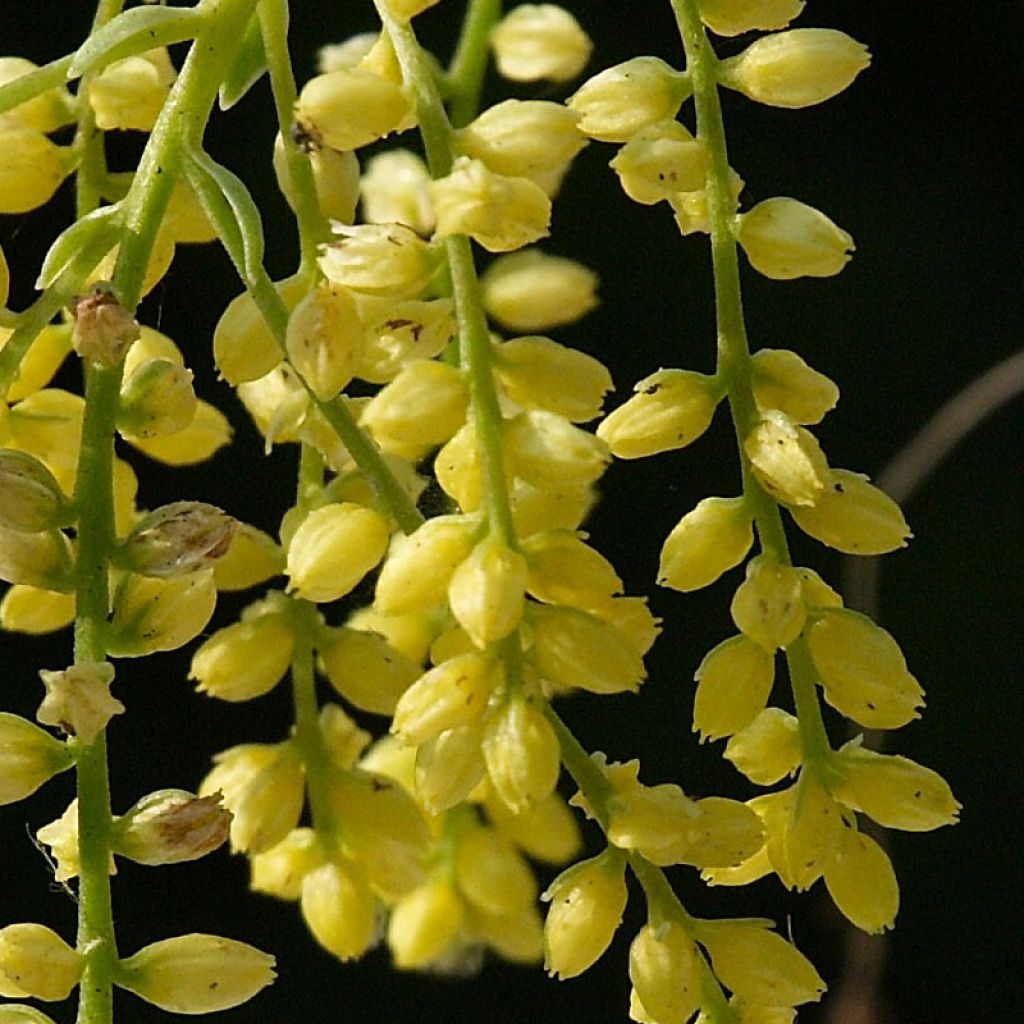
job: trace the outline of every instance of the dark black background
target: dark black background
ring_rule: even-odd
[[[1020,26],[1016,3],[856,4],[812,1],[799,24],[842,28],[872,47],[874,64],[849,92],[821,107],[793,113],[725,99],[732,162],[747,183],[744,202],[788,194],[822,208],[857,239],[857,257],[835,280],[776,283],[744,273],[747,318],[754,344],[794,348],[841,385],[843,400],[818,431],[832,464],[876,474],[943,401],[1020,346],[1018,175],[1011,154],[1016,125],[1010,70]],[[893,837],[904,905],[888,947],[885,997],[893,1020],[906,1024],[1013,1019],[1020,1014],[1019,919],[1010,904],[1019,890],[1021,615],[1021,466],[1019,404],[995,415],[963,443],[905,509],[916,536],[910,548],[887,559],[882,578],[882,620],[901,643],[930,700],[923,719],[892,737],[890,747],[942,770],[965,805],[960,826],[929,835]],[[576,982],[554,983],[540,973],[489,962],[477,978],[455,980],[397,974],[379,950],[359,964],[339,966],[308,939],[294,907],[247,895],[244,864],[221,853],[200,864],[157,870],[122,864],[114,889],[121,951],[173,934],[199,929],[243,938],[277,954],[282,980],[251,1005],[220,1015],[224,1022],[483,1020],[497,1024],[560,1020],[625,1021],[628,993],[624,950],[642,912],[637,898],[619,940],[598,966]],[[607,361],[623,398],[636,380],[663,365],[711,370],[714,342],[707,246],[701,237],[680,240],[665,207],[641,208],[626,200],[606,166],[613,149],[595,144],[581,155],[556,205],[550,251],[582,258],[601,274],[601,307],[582,324],[557,336]],[[647,781],[677,780],[690,792],[752,793],[712,747],[699,748],[689,729],[693,667],[727,631],[732,577],[694,596],[655,592],[651,602],[667,622],[641,696],[575,697],[561,708],[585,745],[619,759],[641,756]],[[202,394],[230,410],[237,442],[200,471],[167,471],[136,457],[144,506],[183,497],[206,499],[273,531],[290,498],[294,452],[265,457],[228,389],[213,380],[208,337],[219,311],[237,288],[225,256],[211,247],[181,251],[169,276],[144,306],[144,319],[171,334],[187,352]],[[280,739],[290,718],[284,690],[250,704],[226,707],[191,693],[185,653],[120,665],[116,691],[130,709],[110,730],[115,810],[157,786],[195,787],[213,752],[240,741]],[[611,468],[591,528],[595,544],[612,555],[633,593],[651,592],[659,544],[676,519],[704,495],[736,493],[736,462],[727,425],[720,422],[690,450]],[[69,797],[66,777],[25,803],[0,809],[0,922],[39,919],[71,935],[75,909],[25,835],[60,812]],[[705,890],[691,871],[673,873],[684,901],[696,914],[774,915],[834,983],[841,932],[819,889],[794,898],[769,879],[743,891]],[[267,167],[273,132],[265,84],[243,103],[211,127],[208,146],[248,181],[267,217],[268,262],[275,277],[292,271],[294,237]],[[598,44],[589,72],[640,53],[681,61],[668,2],[568,3]],[[0,10],[0,51],[47,61],[74,47],[88,29],[90,3],[5,3]],[[67,633],[43,640],[4,636],[2,707],[31,715],[40,693],[33,666],[60,667],[70,659]],[[314,46],[375,26],[370,2],[294,4],[294,54],[300,80],[312,74]],[[47,210],[0,220],[0,235],[23,303],[42,254],[72,207],[64,191]],[[446,0],[422,20],[422,34],[445,56],[463,4]],[[797,555],[836,581],[839,560],[797,539]],[[167,1019],[128,996],[120,1013],[122,1022]],[[515,94],[560,99],[565,93],[540,86]],[[226,600],[214,623],[229,622],[239,602]],[[54,1011],[59,1022],[73,1018],[70,1005]]]

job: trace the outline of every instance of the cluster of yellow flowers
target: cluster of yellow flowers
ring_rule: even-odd
[[[789,197],[737,211],[742,182],[727,164],[716,93],[720,85],[772,106],[807,107],[842,92],[870,60],[864,46],[832,29],[786,30],[802,0],[673,0],[687,55],[686,71],[644,55],[590,77],[567,101],[511,100],[471,110],[474,85],[443,74],[420,47],[409,21],[438,0],[376,0],[383,30],[323,49],[320,72],[296,94],[282,36],[288,5],[206,0],[193,9],[136,7],[111,20],[61,69],[82,77],[77,94],[20,58],[0,58],[0,143],[0,213],[39,207],[77,169],[81,220],[55,242],[40,275],[37,305],[0,318],[0,577],[12,584],[0,604],[4,629],[45,634],[76,622],[75,664],[43,673],[38,723],[0,713],[0,803],[23,799],[56,774],[77,766],[80,798],[37,835],[52,851],[58,880],[108,878],[116,855],[149,865],[196,859],[225,843],[250,859],[252,889],[297,903],[313,938],[342,961],[360,956],[383,937],[400,969],[465,970],[485,949],[567,979],[586,971],[609,947],[627,904],[627,867],[643,887],[649,918],[630,946],[631,1018],[651,1024],[781,1024],[825,989],[813,966],[763,920],[696,920],[681,907],[660,868],[690,864],[712,885],[740,885],[774,872],[788,888],[806,889],[821,876],[842,913],[869,933],[892,926],[899,894],[886,852],[857,826],[860,813],[887,827],[924,831],[954,821],[958,806],[939,775],[902,757],[872,752],[858,738],[832,749],[814,687],[838,713],[869,729],[898,727],[916,717],[923,695],[891,636],[843,602],[814,571],[791,565],[778,508],[821,543],[855,555],[893,551],[910,535],[897,505],[859,474],[831,468],[810,430],[837,403],[838,388],[790,350],[747,351],[741,319],[722,306],[718,372],[661,369],[636,385],[634,396],[601,419],[613,378],[602,363],[547,336],[595,308],[597,277],[581,263],[539,249],[570,162],[592,140],[621,146],[610,165],[634,201],[669,204],[682,234],[710,233],[718,260],[740,245],[754,269],[776,280],[839,273],[853,241],[823,214]],[[587,755],[551,705],[574,690],[610,696],[639,689],[660,624],[581,529],[608,463],[688,446],[703,434],[726,399],[740,440],[743,493],[703,499],[665,539],[657,582],[689,593],[747,561],[730,608],[738,633],[709,651],[697,671],[693,727],[758,786],[797,780],[747,803],[639,782],[640,764]],[[200,501],[139,510],[131,465],[113,454],[113,431],[148,457],[176,466],[203,461],[231,439],[225,417],[195,394],[183,354],[171,339],[135,321],[134,305],[166,272],[179,244],[222,240],[247,288],[223,309],[212,338],[214,361],[267,441],[300,448],[297,495],[275,538]],[[111,692],[115,660],[181,648],[206,630],[220,590],[246,590],[281,574],[287,579],[195,649],[190,675],[209,696],[234,703],[263,697],[291,673],[296,715],[279,743],[248,743],[220,753],[196,794],[161,789],[117,817],[95,797],[107,722],[127,709]],[[115,983],[172,1012],[203,1013],[244,1002],[272,979],[273,958],[234,940],[196,934],[163,940],[118,960],[109,928],[73,949],[42,924],[0,928],[0,996],[60,1001],[91,971],[100,991]],[[300,222],[299,271],[274,285],[262,270],[258,214],[243,184],[208,158],[175,103],[233,103],[267,66],[282,122],[272,157],[279,186]],[[465,40],[512,82],[573,82],[588,63],[592,44],[572,14],[551,4],[522,4]],[[154,132],[136,176],[109,173],[89,143],[111,130]],[[600,825],[607,848],[564,869],[540,899],[530,860],[561,867],[580,856],[581,837],[571,804]],[[703,26],[720,35],[773,30],[727,61],[715,59]],[[49,385],[71,351],[86,365],[87,399]],[[796,714],[770,704],[778,652],[787,658]],[[409,148],[362,149],[419,126],[426,160]],[[239,60],[206,74],[201,52],[226,52],[242,44]],[[198,40],[179,77],[164,45]],[[675,118],[690,95],[698,105],[696,135]],[[470,240],[495,256],[478,280]],[[579,791],[568,803],[556,790],[564,767]],[[71,122],[79,128],[71,147],[48,137]],[[342,703],[318,700],[317,676],[324,676]],[[0,306],[6,306],[10,272],[0,251]],[[389,735],[373,739],[369,715],[389,720]],[[266,63],[251,68],[250,30]],[[49,1020],[25,1006],[15,1021]],[[463,108],[450,122],[441,94]]]

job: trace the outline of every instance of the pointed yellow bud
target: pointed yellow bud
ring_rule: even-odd
[[[670,859],[663,855],[659,863],[688,863],[700,869],[735,868],[745,863],[755,856],[765,846],[765,830],[760,818],[750,807],[738,801],[717,797],[709,797],[697,801],[698,815],[691,824],[691,835],[687,837],[685,846],[673,851]]]
[[[387,547],[389,536],[387,521],[372,509],[349,503],[337,503],[324,506],[309,513],[296,530],[288,546],[287,567],[290,589],[306,600],[321,602],[333,601],[345,595],[381,560]]]
[[[751,360],[752,384],[755,401],[761,413],[777,408],[797,424],[814,424],[820,422],[826,413],[836,405],[839,397],[839,389],[828,377],[814,370],[795,352],[782,349],[761,349],[753,355]]]
[[[451,577],[448,589],[448,598],[453,615],[477,646],[483,648],[507,636],[517,627],[522,616],[527,578],[527,566],[524,557],[492,534],[477,544],[467,559],[460,564]]]
[[[145,1000],[171,1013],[200,1014],[232,1008],[246,1002],[274,980],[274,958],[245,943],[213,935],[191,933],[147,945],[133,955],[121,961],[117,983]]]
[[[482,747],[489,777],[499,796],[513,813],[521,812],[553,793],[561,768],[559,743],[553,729],[536,702],[517,695],[489,713],[484,725]]]
[[[521,4],[505,15],[492,31],[490,40],[500,75],[513,81],[530,82],[544,79],[555,82],[566,82],[576,77],[585,67],[592,49],[592,43],[575,18],[568,10],[553,4]]]
[[[415,763],[415,790],[418,798],[429,813],[438,815],[466,799],[483,778],[486,770],[481,750],[482,731],[479,723],[473,722],[446,730],[417,747]]]
[[[604,419],[597,429],[598,436],[607,442],[616,457],[627,459],[637,458],[685,447],[702,435],[710,424],[716,406],[724,392],[712,377],[690,371],[668,369],[659,371],[636,384],[634,396]]]
[[[806,611],[802,598],[801,579],[794,568],[779,563],[767,555],[760,555],[748,562],[745,580],[736,591],[730,609],[733,620],[741,632],[770,653],[787,646],[801,633],[806,617]]]
[[[850,259],[854,246],[852,237],[818,210],[793,198],[775,197],[761,202],[740,216],[737,237],[752,266],[766,277],[777,280],[790,280],[801,277],[829,277],[838,274]]]
[[[514,914],[494,915],[477,912],[472,915],[472,926],[486,945],[503,958],[515,964],[534,966],[540,964],[543,954],[543,924],[535,904],[529,904],[519,908]]]
[[[534,534],[524,541],[523,550],[529,569],[527,589],[532,596],[545,603],[569,605],[586,609],[602,606],[623,590],[623,583],[611,563],[576,534],[568,530],[550,530]]]
[[[399,699],[422,674],[421,665],[394,648],[381,634],[345,627],[338,627],[318,634],[317,647],[329,680],[337,692],[356,707],[372,713],[390,715],[394,713]]]
[[[468,235],[490,252],[505,252],[517,249],[548,235],[551,212],[551,201],[543,189],[528,178],[514,176],[510,177],[493,172],[482,161],[461,157],[456,160],[450,175],[430,183],[429,190],[436,214],[435,237],[442,238],[458,235]]]
[[[814,571],[805,567],[796,567],[801,580],[802,593],[804,602],[809,612],[822,608],[843,607],[843,600],[840,594],[830,586]]]
[[[28,796],[55,775],[69,768],[73,762],[68,747],[24,718],[0,711],[0,805],[16,802]]]
[[[753,518],[742,497],[729,499],[713,497],[703,500],[676,524],[662,547],[657,584],[684,592],[694,591],[710,584],[745,558],[753,542]]]
[[[554,865],[564,864],[580,853],[582,842],[576,818],[561,795],[555,791],[515,815],[495,793],[488,794],[484,801],[488,816],[496,828],[533,859]]]
[[[774,682],[774,657],[750,638],[742,635],[724,641],[707,654],[696,671],[695,678],[698,683],[694,702],[693,729],[700,733],[701,741],[716,740],[733,734],[749,725],[764,708]]]
[[[384,449],[409,445],[427,448],[442,445],[451,438],[465,422],[468,402],[468,391],[463,370],[431,359],[409,362],[362,410],[360,421]]]
[[[36,718],[40,723],[58,728],[78,738],[86,746],[91,745],[113,716],[125,712],[125,706],[110,695],[110,685],[114,677],[114,667],[108,662],[81,662],[59,672],[40,670],[39,674],[46,689],[46,694],[37,711]]]
[[[521,479],[516,479],[509,494],[513,520],[518,537],[527,537],[537,532],[552,529],[562,529],[573,530],[579,527],[594,505],[597,496],[593,484],[570,481],[565,481],[559,485],[534,486]]]
[[[68,500],[48,467],[34,456],[26,452],[4,448],[0,450],[0,527],[23,533],[40,533],[70,522]]]
[[[341,152],[329,146],[318,144],[311,138],[302,138],[298,144],[307,153],[313,177],[318,206],[323,217],[347,224],[353,223],[359,192],[360,171],[358,159],[352,151]],[[275,139],[272,164],[279,188],[292,210],[296,204],[284,143],[279,133]]]
[[[445,730],[477,720],[483,713],[488,698],[497,682],[495,665],[478,654],[470,653],[444,662],[421,676],[402,696],[397,703],[391,730],[409,744],[418,744],[435,737]]]
[[[141,864],[158,865],[191,861],[202,857],[220,847],[228,839],[231,813],[221,805],[220,796],[199,797],[182,790],[168,789],[151,793],[137,801],[125,814],[115,820],[113,842],[116,853]]]
[[[712,31],[721,36],[736,36],[753,30],[770,31],[783,28],[798,16],[805,6],[804,0],[699,0],[698,6],[701,19]]]
[[[393,956],[395,966],[401,969],[424,969],[439,959],[456,939],[462,925],[463,909],[461,901],[449,882],[441,878],[434,878],[402,898],[393,908],[388,925],[387,942]]]
[[[295,108],[295,117],[300,130],[318,142],[339,151],[355,150],[376,141],[397,129],[409,112],[409,104],[401,86],[363,68],[340,67],[330,72],[317,76],[308,81],[302,89]]]
[[[808,768],[804,768],[791,791],[786,815],[779,839],[779,845],[769,850],[773,865],[784,885],[801,891],[809,888],[821,875],[823,870],[840,846],[844,824],[841,812],[835,800]]]
[[[162,48],[113,62],[89,82],[88,101],[93,110],[97,125],[102,131],[121,130],[151,131],[167,97],[176,75],[166,50]]]
[[[317,942],[337,958],[344,961],[359,957],[375,942],[377,935],[377,904],[369,886],[354,865],[331,861],[309,871],[302,879],[300,889],[300,906],[303,918]]]
[[[346,625],[356,630],[379,633],[396,650],[414,662],[421,664],[426,661],[432,643],[437,635],[436,624],[429,615],[419,612],[412,612],[400,614],[385,614],[372,607],[364,607],[349,615]]]
[[[508,466],[515,474],[534,486],[542,488],[563,486],[567,483],[591,484],[602,474],[610,458],[608,447],[604,440],[576,427],[563,417],[543,410],[530,410],[507,422],[504,440]]]
[[[683,125],[673,119],[646,126],[629,139],[610,164],[617,175],[627,196],[643,205],[653,205],[678,193],[695,191],[704,188],[706,156],[703,144],[697,141]]]
[[[0,124],[0,214],[16,214],[28,212],[47,203],[74,166],[68,158],[68,151],[55,144],[42,132],[29,128]]]
[[[865,46],[839,30],[823,28],[789,30],[758,39],[739,54],[722,62],[719,75],[722,84],[738,91],[753,100],[773,106],[795,109],[819,104],[843,92],[870,63],[870,54]]]
[[[876,841],[853,828],[844,828],[839,848],[824,869],[825,884],[837,908],[857,927],[870,934],[879,934],[893,927],[899,906],[899,892],[898,883],[889,857]]]
[[[629,691],[635,692],[646,675],[641,655],[615,627],[597,617],[575,609],[561,606],[531,605],[528,610],[528,621],[533,630],[533,647],[530,653],[542,678],[557,687],[570,688],[576,687],[596,693],[608,694]]]
[[[284,557],[281,548],[269,535],[246,523],[238,522],[227,551],[214,565],[214,576],[218,590],[234,591],[247,589],[281,573],[284,567]]]
[[[0,929],[0,996],[20,998],[28,997],[48,1001],[59,1001],[67,998],[73,988],[78,984],[82,969],[82,958],[55,932],[41,924],[17,923]]]
[[[609,68],[590,78],[567,102],[569,107],[580,115],[579,130],[592,138],[608,142],[625,142],[642,129],[657,122],[673,119],[690,91],[689,78],[657,57],[640,56]]]
[[[304,779],[302,765],[294,749],[287,744],[248,744],[235,747],[216,755],[214,768],[203,780],[199,789],[200,797],[222,793],[224,804],[232,814],[230,837],[232,852],[260,853],[276,845],[297,825],[304,801]]]
[[[841,713],[867,728],[880,729],[898,728],[919,717],[918,708],[923,705],[923,691],[915,678],[909,673],[901,650],[890,634],[873,623],[868,617],[847,609],[824,610],[815,620],[808,632],[809,647],[827,702]]]
[[[430,236],[434,225],[434,216],[427,187],[431,179],[425,163],[420,156],[404,149],[397,149],[374,155],[368,162],[360,182],[359,195],[364,221],[376,224],[401,223],[422,236]]]
[[[192,658],[189,677],[197,681],[197,690],[219,699],[232,702],[245,701],[261,696],[275,687],[289,668],[294,644],[294,634],[285,616],[278,614],[259,614],[244,619],[216,632],[197,649]]]
[[[654,616],[649,609],[646,597],[617,597],[591,611],[596,616],[615,628],[642,658],[650,650],[661,631],[661,619]]]
[[[251,874],[250,887],[253,891],[268,894],[284,900],[294,901],[299,899],[303,877],[324,864],[324,855],[319,841],[311,828],[295,828],[277,844],[264,852],[250,857]]]
[[[929,831],[942,826],[956,823],[960,807],[945,780],[935,772],[905,757],[881,754],[862,746],[862,737],[858,737],[843,746],[833,759],[840,778],[833,788],[835,797],[846,805],[867,815],[883,826],[908,831]]]
[[[675,921],[667,921],[656,927],[646,924],[632,941],[629,956],[629,976],[637,996],[646,1011],[661,1024],[686,1024],[700,1005],[702,985],[701,961],[696,946],[681,924]]]
[[[182,501],[160,507],[144,517],[121,544],[117,557],[118,563],[141,575],[168,579],[190,575],[210,568],[228,550],[235,527],[235,520],[216,507],[202,502]]]
[[[526,860],[509,841],[487,826],[470,827],[460,836],[454,860],[455,877],[461,892],[473,907],[489,914],[500,915],[512,914],[524,906],[533,904],[537,896],[537,886],[531,869]]]
[[[615,795],[609,803],[608,839],[617,846],[640,851],[642,855],[661,865],[679,862],[675,854],[688,845],[694,834],[693,827],[700,817],[700,808],[675,784],[644,785],[636,778],[639,762],[633,761],[623,765],[608,766]]]
[[[482,487],[482,470],[480,464],[480,453],[476,441],[476,432],[473,423],[467,423],[438,451],[434,461],[434,470],[438,483],[447,495],[452,498],[464,513],[474,512],[480,507]],[[503,466],[508,483],[511,475],[503,459]]]
[[[759,924],[736,921],[702,922],[699,939],[710,955],[714,972],[721,982],[742,1000],[769,1006],[795,1006],[819,1000],[826,987],[812,965],[795,947],[780,936]]]
[[[771,785],[795,771],[799,764],[802,756],[797,718],[779,708],[769,707],[763,709],[750,724],[729,738],[723,756],[734,764],[736,768],[752,781],[761,786]]]
[[[610,374],[604,365],[592,357],[540,336],[530,336],[513,339],[497,347],[497,375],[508,397],[522,407],[545,409],[575,422],[585,422],[601,414],[604,394],[613,388]]]
[[[193,377],[191,370],[164,359],[150,359],[139,365],[124,381],[121,390],[117,424],[119,431],[136,437],[145,438],[176,433],[187,428],[195,417],[197,401],[192,383]]]
[[[496,322],[509,330],[530,332],[552,329],[578,320],[597,305],[596,290],[599,278],[592,270],[573,260],[544,253],[540,249],[532,247],[497,258],[490,264],[481,279],[485,309]],[[508,346],[502,346],[501,353],[508,351]]]
[[[789,505],[811,506],[821,497],[827,484],[830,471],[824,454],[812,434],[778,410],[768,410],[744,441],[744,448],[759,483],[774,498]]]
[[[297,304],[289,316],[286,337],[286,348],[291,365],[321,401],[330,401],[353,378],[362,357],[363,328],[353,299],[344,288],[322,284],[305,295]]]
[[[875,555],[886,553],[905,546],[911,533],[898,504],[881,490],[869,483],[866,476],[845,470],[831,470],[824,489],[812,506],[789,509],[798,526],[817,540],[846,554]]]
[[[623,856],[606,853],[574,865],[556,877],[542,897],[550,906],[544,926],[545,968],[550,975],[563,980],[580,975],[596,962],[608,948],[621,921],[627,900]]]
[[[323,247],[319,265],[328,280],[360,294],[405,298],[413,297],[424,290],[437,267],[436,251],[409,227],[397,223],[352,225],[334,224],[334,232],[339,238]]]

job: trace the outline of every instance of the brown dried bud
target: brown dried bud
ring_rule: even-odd
[[[182,501],[160,507],[143,518],[121,545],[119,562],[138,574],[164,578],[181,576],[207,569],[228,550],[237,524],[236,520],[214,506],[200,502]]]
[[[151,866],[195,860],[217,849],[227,840],[232,814],[221,803],[221,793],[200,798],[184,790],[166,789],[147,794],[115,822],[114,848],[116,853],[136,862]]]
[[[122,361],[130,345],[140,337],[140,328],[132,313],[123,307],[113,292],[101,284],[96,284],[86,295],[73,298],[70,307],[74,320],[71,338],[74,350],[80,357],[108,366],[116,366]]]

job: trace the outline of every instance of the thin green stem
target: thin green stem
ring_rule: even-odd
[[[754,517],[762,550],[782,564],[792,565],[779,507],[755,479],[742,443],[759,421],[751,381],[750,353],[743,313],[737,244],[734,232],[736,210],[731,191],[726,138],[718,91],[717,60],[701,21],[696,0],[671,0],[686,55],[696,109],[698,136],[707,150],[706,186],[718,328],[718,375],[726,388],[737,439],[742,470],[744,497]],[[786,656],[799,721],[804,764],[819,764],[830,748],[815,690],[815,673],[805,642],[801,637],[787,648]]]
[[[456,49],[449,68],[447,79],[452,98],[450,108],[451,123],[457,128],[462,127],[472,121],[478,111],[488,60],[489,37],[492,29],[502,14],[502,0],[470,0]]]
[[[1,115],[50,90],[64,85],[67,79],[67,72],[75,57],[72,53],[35,69],[0,86],[0,115]]]
[[[608,804],[614,794],[614,790],[599,765],[593,760],[550,704],[545,702],[543,710],[558,739],[562,763],[589,804],[603,831],[608,827],[610,815]]]

